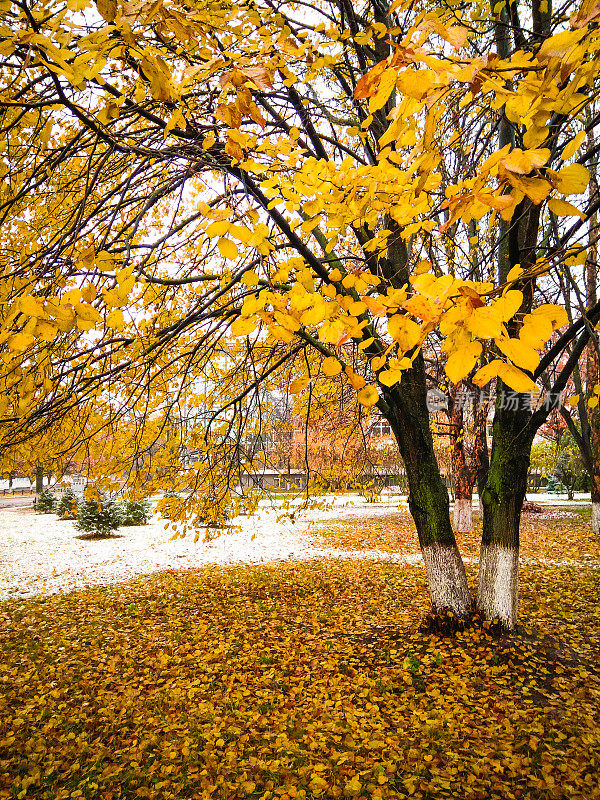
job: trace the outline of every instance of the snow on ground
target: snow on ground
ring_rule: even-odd
[[[351,553],[312,546],[308,530],[312,523],[347,514],[371,512],[387,513],[398,508],[398,500],[375,506],[356,496],[354,506],[347,499],[332,501],[330,510],[314,510],[302,516],[300,521],[294,523],[287,519],[279,519],[281,512],[276,506],[264,506],[253,517],[239,517],[214,540],[203,542],[204,529],[199,530],[200,540],[195,544],[193,534],[173,540],[171,529],[166,529],[165,521],[155,516],[147,526],[120,528],[117,536],[105,539],[81,539],[73,521],[59,521],[55,514],[38,515],[30,508],[0,509],[0,599],[49,593],[126,580],[136,575],[169,569],[193,568],[210,564],[251,563],[336,556],[366,558],[388,557],[377,551],[359,551]]]
[[[281,510],[274,503],[264,503],[255,516],[235,518],[233,527],[224,530],[222,535],[209,542],[202,541],[204,529],[199,530],[200,540],[195,544],[193,534],[173,540],[164,520],[155,517],[147,526],[120,528],[117,537],[97,540],[81,540],[73,522],[59,521],[55,515],[36,515],[31,508],[0,508],[0,599],[50,593],[127,580],[137,575],[170,569],[195,568],[211,564],[252,563],[332,557],[380,559],[413,563],[420,560],[420,553],[402,558],[375,550],[344,551],[314,545],[310,530],[312,524],[344,517],[385,515],[406,507],[406,497],[384,495],[381,501],[371,504],[358,494],[329,500],[328,507],[305,512],[295,523],[281,516]],[[557,505],[556,495],[532,495],[532,499],[543,505]]]

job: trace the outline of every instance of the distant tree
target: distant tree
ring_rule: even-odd
[[[77,497],[69,486],[63,493],[57,505],[56,512],[61,520],[73,519],[77,519],[78,505]]]
[[[121,518],[118,503],[96,491],[93,495],[90,491],[87,497],[80,501],[78,507],[76,526],[82,533],[100,537],[108,537],[121,526]]]
[[[49,514],[54,512],[56,508],[56,498],[52,492],[48,489],[42,489],[34,502],[35,509],[37,513]]]
[[[574,491],[589,488],[590,477],[585,464],[578,447],[574,439],[569,433],[565,433],[561,439],[560,446],[560,451],[557,460],[554,474],[559,481],[566,487],[568,494],[568,499],[572,500],[574,495]]]

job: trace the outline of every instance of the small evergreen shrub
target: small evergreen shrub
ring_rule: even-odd
[[[118,529],[121,523],[121,517],[118,504],[109,498],[100,494],[96,499],[85,499],[80,502],[78,506],[78,516],[76,525],[78,529],[84,533],[104,537],[109,537],[114,531]]]
[[[47,489],[43,489],[37,498],[34,503],[36,513],[42,513],[46,514],[51,513],[55,510],[56,502],[56,497]]]
[[[150,517],[150,508],[147,500],[127,500],[122,503],[120,511],[121,513],[121,524],[124,526],[142,526],[148,524]]]
[[[62,495],[56,509],[58,515],[60,520],[77,519],[78,505],[76,496],[71,488],[67,488]]]

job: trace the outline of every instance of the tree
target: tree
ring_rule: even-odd
[[[590,478],[592,509],[592,529],[595,534],[600,534],[600,411],[598,407],[600,390],[600,339],[596,329],[590,327],[590,342],[586,349],[585,358],[574,366],[573,375],[575,394],[570,397],[567,403],[562,405],[560,411],[570,433],[578,447],[582,463]],[[588,218],[588,248],[587,255],[581,273],[567,267],[561,284],[567,312],[572,323],[574,305],[576,314],[598,302],[598,215],[595,211]],[[590,165],[590,196],[596,198],[600,197],[597,176],[597,164],[594,160]],[[596,137],[592,126],[587,127],[587,147],[596,151]],[[586,120],[590,121],[592,106],[586,113]],[[580,284],[585,287],[582,292]]]
[[[557,461],[554,473],[555,477],[566,487],[568,494],[568,499],[572,500],[575,489],[582,490],[586,488],[586,478],[588,477],[584,462],[573,438],[566,432],[560,442],[561,449]]]
[[[533,443],[530,461],[531,468],[539,472],[541,478],[547,478],[554,473],[558,456],[558,442],[551,442],[544,440]]]
[[[77,518],[77,499],[72,489],[69,486],[62,494],[62,495],[56,509],[59,519],[64,520]]]
[[[2,102],[4,147],[12,159],[0,210],[3,234],[2,329],[2,446],[8,449],[68,418],[75,443],[94,442],[94,432],[118,444],[95,462],[114,476],[128,459],[144,458],[144,476],[163,481],[175,463],[192,510],[199,491],[222,506],[245,455],[241,440],[260,418],[261,390],[293,367],[290,391],[306,399],[340,381],[351,385],[365,411],[375,408],[389,421],[407,470],[410,509],[418,531],[434,611],[464,616],[473,605],[450,521],[448,495],[436,460],[427,407],[428,347],[436,350],[452,383],[473,372],[478,387],[496,381],[496,402],[489,470],[482,496],[484,517],[477,608],[511,628],[517,618],[519,525],[532,440],[570,376],[600,318],[597,301],[568,322],[555,281],[563,266],[585,258],[584,223],[599,201],[585,196],[596,148],[586,146],[586,132],[598,126],[597,114],[584,125],[583,114],[597,91],[597,7],[572,3],[555,11],[549,2],[435,7],[411,3],[321,3],[307,15],[293,3],[224,3],[140,5],[100,0],[97,13],[87,0],[48,6],[20,2],[3,11],[0,48],[5,57]],[[181,442],[169,422],[181,405],[211,409],[203,423],[186,432],[197,461],[180,463]],[[539,380],[546,389],[537,406],[527,403]]]
[[[118,504],[110,498],[96,491],[88,491],[85,498],[78,504],[76,527],[85,534],[103,538],[111,536],[121,525],[121,516]]]

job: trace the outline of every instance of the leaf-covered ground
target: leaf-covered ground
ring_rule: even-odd
[[[555,510],[545,509],[539,514],[523,514],[521,526],[520,557],[526,561],[586,563],[600,565],[600,540],[592,534],[589,507],[582,509],[575,506],[568,506]],[[359,517],[342,518],[331,523],[314,526],[314,534],[321,542],[337,549],[346,550],[370,549],[397,555],[409,556],[419,551],[418,536],[412,519],[407,511],[398,511],[387,515],[364,513]],[[481,537],[481,522],[475,512],[473,532],[456,535],[463,558],[478,559]]]
[[[472,629],[447,640],[419,632],[419,617],[427,603],[423,567],[388,563],[332,560],[164,573],[123,585],[2,604],[0,687],[0,798],[234,798],[444,798],[599,798],[600,744],[600,575],[595,566],[526,565],[522,571],[522,630],[508,640],[493,639],[485,629]],[[547,526],[545,551],[582,556],[589,548],[582,523]],[[362,545],[368,531],[359,529]]]

